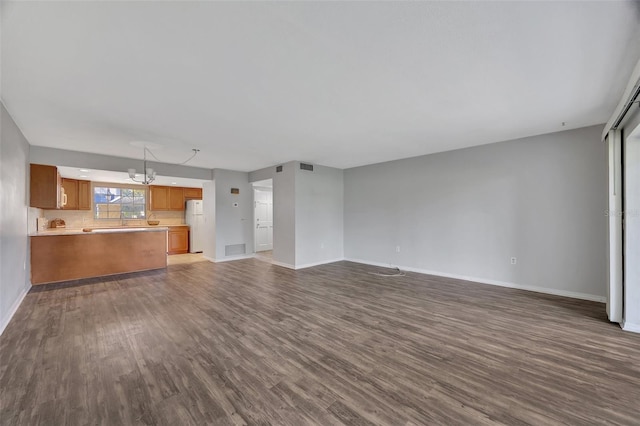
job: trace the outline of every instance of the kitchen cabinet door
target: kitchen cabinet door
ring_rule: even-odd
[[[45,209],[59,209],[61,200],[60,193],[61,183],[61,179],[56,167],[48,165],[30,164],[30,206]]]
[[[183,188],[184,190],[184,196],[185,200],[201,200],[202,198],[202,188]]]
[[[185,210],[185,205],[183,189],[182,187],[169,187],[169,210],[180,211]]]
[[[78,180],[78,210],[92,210],[92,202],[91,185],[91,181]]]
[[[168,233],[168,254],[183,254],[188,252],[189,234],[189,226],[176,226],[174,227],[170,227]]]
[[[169,210],[169,187],[159,186],[150,186],[149,188],[150,200],[149,204],[150,210],[155,211]]]
[[[78,181],[74,179],[62,178],[62,187],[66,196],[66,204],[62,208],[65,210],[78,210]]]

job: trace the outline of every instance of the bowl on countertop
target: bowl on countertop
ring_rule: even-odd
[[[159,225],[160,221],[158,220],[147,220],[147,224],[150,225],[154,226]]]

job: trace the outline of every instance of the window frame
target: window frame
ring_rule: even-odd
[[[92,182],[91,188],[92,214],[93,221],[111,221],[134,220],[147,220],[149,213],[149,196],[150,192],[148,186],[122,183],[106,182]],[[110,218],[98,217],[97,205],[102,204],[95,201],[95,188],[116,188],[121,189],[144,190],[144,210],[143,208],[144,217],[135,218],[119,217]],[[130,204],[124,204],[127,205],[137,205],[134,203]]]

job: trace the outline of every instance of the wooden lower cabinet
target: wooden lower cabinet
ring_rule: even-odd
[[[189,226],[173,226],[169,227],[168,236],[167,246],[167,251],[169,255],[176,254],[183,254],[188,253],[189,247]]]

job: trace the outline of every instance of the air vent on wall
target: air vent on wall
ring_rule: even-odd
[[[283,167],[284,166],[280,165],[276,167],[276,172],[281,172],[283,171]]]
[[[302,170],[313,171],[313,165],[304,163],[300,163],[300,169]]]
[[[233,245],[226,245],[225,248],[225,256],[240,255],[242,255],[246,253],[246,249],[245,244],[235,244]]]

